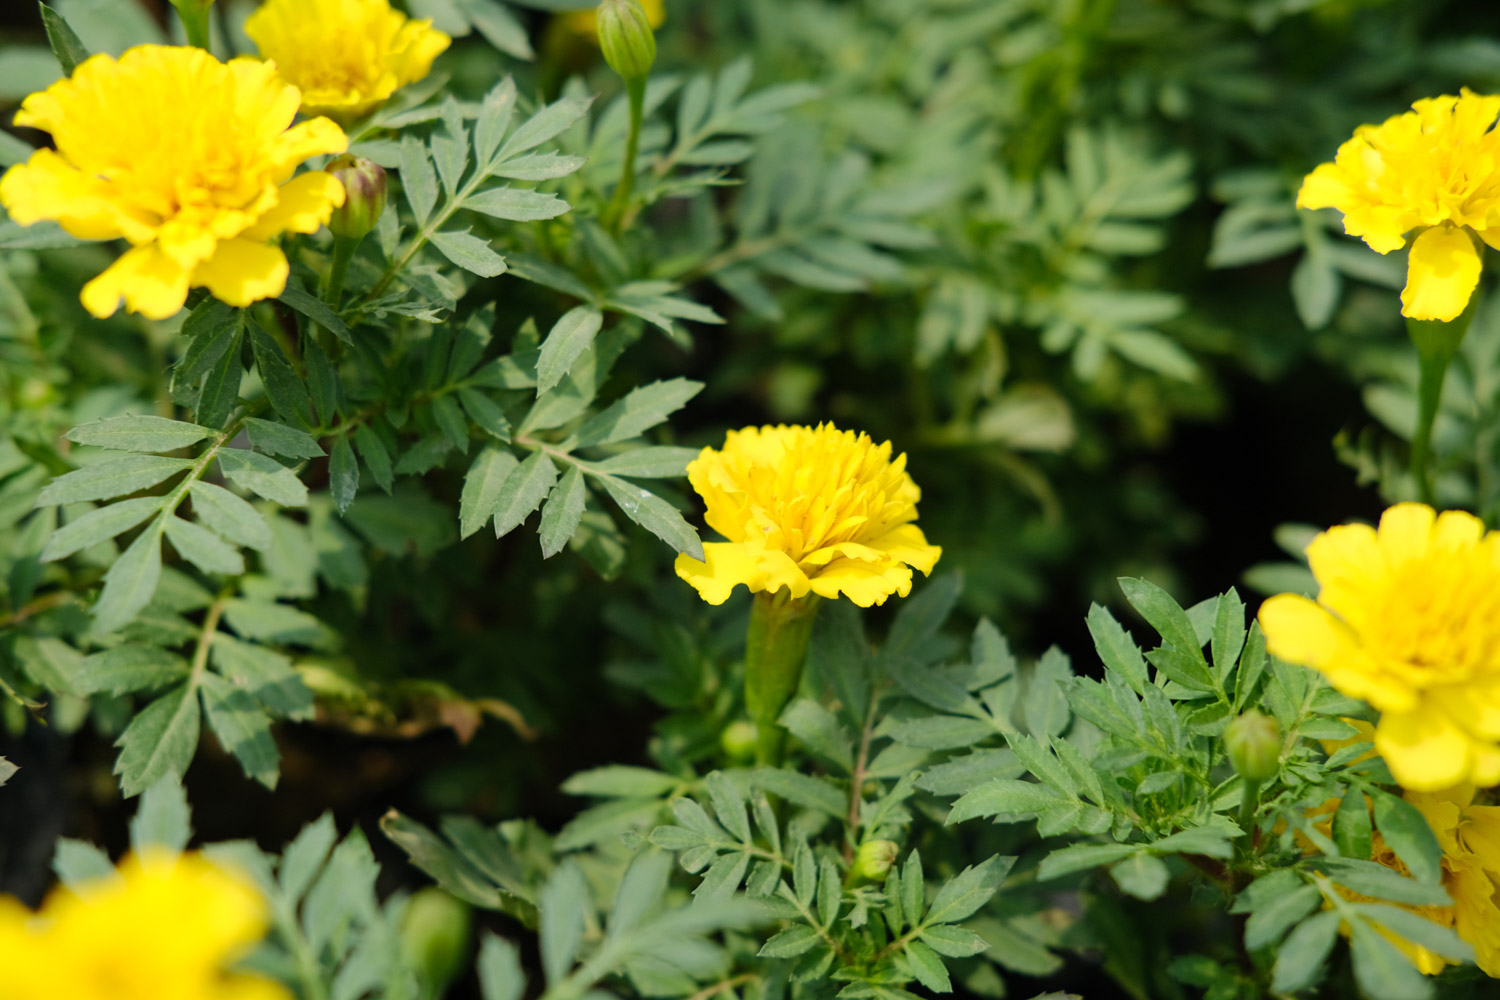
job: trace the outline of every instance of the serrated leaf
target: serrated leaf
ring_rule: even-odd
[[[1279,949],[1273,970],[1272,991],[1288,994],[1304,989],[1316,981],[1336,939],[1341,916],[1335,911],[1323,911],[1298,924]]]
[[[122,501],[96,509],[70,521],[53,533],[38,558],[43,562],[56,561],[114,537],[134,527],[161,509],[167,498],[160,496],[150,496]]]
[[[276,412],[284,421],[310,427],[313,423],[311,401],[306,385],[293,368],[278,345],[265,333],[258,323],[252,323],[249,332],[252,350],[267,396]]]
[[[507,477],[521,464],[511,452],[490,446],[479,453],[467,472],[460,500],[460,538],[467,538],[478,530],[494,513]]]
[[[353,502],[357,494],[360,482],[359,467],[347,435],[339,437],[334,444],[329,466],[329,476],[330,488],[337,508],[340,514],[344,514]]]
[[[89,58],[88,50],[68,23],[56,10],[44,3],[38,3],[44,27],[51,50],[62,68],[64,75],[71,76],[77,66]]]
[[[300,901],[327,859],[337,837],[337,833],[332,814],[326,811],[318,819],[304,827],[286,848],[283,853],[278,876],[278,881],[283,895],[290,901]]]
[[[107,853],[90,843],[69,838],[59,838],[51,866],[64,885],[71,889],[75,889],[84,884],[116,876],[115,868]]]
[[[649,491],[613,477],[605,476],[598,479],[605,490],[630,520],[665,542],[676,551],[701,561],[704,557],[702,544],[695,531],[674,507]]]
[[[617,476],[641,478],[672,478],[686,475],[686,466],[698,456],[699,451],[689,448],[660,446],[654,447],[638,448],[618,454],[592,464],[592,470]]]
[[[150,415],[137,415],[106,418],[85,423],[71,429],[65,437],[78,444],[123,451],[155,453],[166,452],[189,446],[213,435],[216,431],[194,424]]]
[[[181,852],[187,845],[191,837],[190,813],[185,790],[176,776],[168,775],[159,780],[143,792],[135,815],[130,822],[130,842],[133,849],[138,851],[147,845],[156,845],[174,853]]]
[[[1117,673],[1138,694],[1143,692],[1149,679],[1146,663],[1139,649],[1126,631],[1107,609],[1096,603],[1091,605],[1086,621],[1097,651],[1106,666]]]
[[[679,780],[671,775],[650,769],[625,765],[609,765],[576,773],[563,782],[561,789],[568,794],[614,798],[637,797],[659,797],[675,789],[680,784]]]
[[[944,993],[951,992],[952,986],[946,969],[941,960],[930,947],[918,940],[909,940],[904,947],[912,971],[922,985],[933,992]]]
[[[1158,858],[1144,852],[1140,852],[1116,863],[1110,869],[1110,874],[1121,889],[1130,895],[1142,900],[1149,901],[1159,898],[1165,891],[1170,878],[1170,873],[1166,865]]]
[[[703,383],[678,378],[652,383],[635,389],[603,411],[588,420],[577,432],[578,447],[584,447],[629,439],[662,422],[701,391]]]
[[[510,425],[499,405],[479,391],[465,387],[458,390],[459,399],[464,409],[479,428],[503,443],[508,443],[511,438]]]
[[[546,500],[539,528],[539,538],[544,558],[549,558],[562,550],[576,531],[582,516],[587,492],[581,471],[577,466],[571,466]]]
[[[222,746],[234,756],[247,776],[271,789],[276,787],[279,769],[279,752],[270,730],[270,720],[261,706],[254,701],[247,692],[212,673],[205,673],[200,680],[204,705],[209,723]]]
[[[574,173],[587,162],[586,157],[549,153],[516,157],[498,166],[491,172],[496,177],[527,181],[537,181],[555,179]]]
[[[244,560],[237,550],[211,531],[199,525],[170,515],[165,522],[164,530],[167,537],[181,556],[206,573],[214,573],[238,576],[244,572]]]
[[[366,424],[362,424],[354,431],[354,440],[359,455],[364,461],[377,485],[389,495],[394,481],[393,469],[389,453],[377,433]]]
[[[265,453],[297,459],[313,459],[325,456],[324,450],[313,437],[305,432],[282,423],[247,417],[245,421],[245,431],[252,446]]]
[[[270,528],[264,517],[249,503],[233,493],[214,484],[199,479],[190,486],[194,514],[209,528],[233,542],[258,550],[269,549],[272,538]]]
[[[483,277],[494,277],[504,273],[507,269],[506,260],[491,248],[489,243],[465,231],[440,231],[432,234],[430,242],[451,261],[466,270]]]
[[[192,460],[166,457],[134,455],[109,461],[92,464],[54,479],[41,491],[36,501],[37,507],[87,501],[104,500],[150,488],[177,473],[192,466]]]
[[[115,766],[115,773],[120,776],[122,793],[128,798],[139,794],[169,773],[180,778],[186,770],[196,749],[200,726],[197,695],[193,685],[185,683],[159,697],[137,714],[115,744],[121,750]]]
[[[439,428],[456,450],[467,454],[469,442],[469,431],[468,424],[458,403],[452,395],[442,395],[433,400],[432,407],[433,417]]]
[[[420,227],[426,223],[435,206],[438,195],[437,179],[426,148],[415,136],[408,134],[401,138],[399,162],[399,175],[408,203],[412,209],[416,224]]]
[[[159,518],[138,536],[105,574],[103,590],[93,609],[95,632],[106,635],[124,626],[152,599],[161,573],[161,522]]]
[[[597,308],[590,306],[578,306],[566,313],[558,320],[542,343],[536,367],[538,395],[552,388],[564,377],[583,352],[591,345],[602,326],[603,315]]]
[[[1375,824],[1383,838],[1419,882],[1438,885],[1442,878],[1442,848],[1421,811],[1402,798],[1385,792],[1376,791],[1372,793]]]
[[[583,117],[592,102],[591,98],[565,98],[544,107],[515,130],[506,141],[497,155],[497,159],[502,162],[539,145],[571,127]]]
[[[854,750],[852,737],[839,723],[833,713],[819,703],[803,697],[795,701],[784,710],[779,720],[780,724],[815,753],[838,766],[846,773],[853,772]]]
[[[195,419],[200,424],[218,428],[223,428],[239,400],[238,394],[244,371],[241,360],[242,331],[236,327],[223,354],[204,376],[195,406]]]
[[[353,334],[337,313],[320,299],[289,284],[277,298],[281,302],[319,326],[329,330],[342,342],[352,346],[354,342]],[[308,361],[309,376],[314,377],[314,357],[326,362],[326,356],[320,347],[305,348],[304,360]],[[307,342],[312,343],[316,338],[309,337]]]
[[[539,932],[541,961],[548,984],[561,984],[582,943],[588,914],[591,910],[587,886],[581,871],[573,861],[565,860],[557,867],[541,892],[539,900]]]
[[[1273,895],[1271,899],[1253,911],[1246,922],[1244,934],[1245,948],[1254,951],[1278,941],[1295,924],[1309,915],[1320,903],[1322,895],[1314,885],[1301,884],[1289,892]]]
[[[461,204],[464,209],[475,211],[499,219],[511,221],[537,221],[551,219],[568,212],[572,206],[552,193],[509,187],[495,187],[470,196]],[[514,172],[507,172],[509,176],[515,176]]]
[[[548,456],[539,449],[510,472],[501,486],[494,510],[494,522],[496,537],[502,537],[520,525],[546,498],[557,479],[556,468]]]
[[[254,452],[238,449],[222,449],[217,456],[220,468],[224,476],[232,482],[266,499],[284,506],[305,507],[307,500],[307,488],[293,472],[272,459]]]
[[[988,943],[974,931],[950,925],[937,925],[923,928],[920,939],[935,952],[946,957],[961,958],[980,953],[989,947]]]
[[[311,720],[314,715],[313,695],[295,669],[290,658],[272,649],[239,640],[225,633],[216,634],[210,648],[210,654],[215,667],[223,677],[248,694],[274,716],[300,721]]]
[[[992,897],[1016,860],[1012,857],[991,857],[980,864],[965,869],[942,886],[933,900],[923,920],[924,925],[957,923],[974,914]]]
[[[486,933],[481,943],[477,964],[477,970],[481,986],[483,1000],[521,1000],[526,988],[526,978],[521,967],[518,950],[513,943]]]
[[[96,653],[84,658],[79,667],[74,685],[82,695],[103,694],[120,695],[133,692],[158,690],[186,678],[189,672],[188,663],[180,657],[157,646],[126,644]]]
[[[1355,979],[1361,994],[1374,1000],[1426,1000],[1434,995],[1432,986],[1417,969],[1409,958],[1367,923],[1351,921],[1351,956]]]
[[[758,957],[778,959],[792,958],[806,953],[819,944],[819,937],[815,928],[802,924],[798,924],[779,932],[766,941],[757,953]]]

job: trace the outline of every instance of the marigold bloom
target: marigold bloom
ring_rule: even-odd
[[[283,77],[301,90],[304,113],[325,114],[346,124],[379,107],[399,88],[427,76],[436,57],[451,45],[450,36],[431,27],[431,20],[413,20],[391,7],[386,0],[269,0],[245,21],[245,33],[256,43],[262,56],[273,61]]]
[[[1378,531],[1359,523],[1335,527],[1313,539],[1306,552],[1321,589],[1316,603],[1300,595],[1282,594],[1265,601],[1258,615],[1270,652],[1281,659],[1318,669],[1343,695],[1364,699],[1382,713],[1375,731],[1375,745],[1401,786],[1429,792],[1471,780],[1485,787],[1500,782],[1500,555],[1500,533],[1486,533],[1479,519],[1458,510],[1437,515],[1428,506],[1405,502],[1385,511]]]
[[[255,976],[226,974],[225,969],[263,937],[268,925],[268,905],[257,889],[243,877],[219,868],[198,854],[172,855],[159,850],[125,858],[117,873],[74,890],[56,889],[35,915],[10,899],[0,897],[0,953],[6,957],[0,973],[0,995],[10,1000],[288,1000],[292,995],[278,983]]]
[[[1500,111],[1500,96],[1477,95],[1464,88],[1459,97],[1444,96],[1416,101],[1411,112],[1391,117],[1381,125],[1363,125],[1338,150],[1334,162],[1321,164],[1305,178],[1297,199],[1298,208],[1336,208],[1343,213],[1346,233],[1362,237],[1371,248],[1383,254],[1404,247],[1406,234],[1421,229],[1410,249],[1407,284],[1402,294],[1403,314],[1413,319],[1450,321],[1463,311],[1480,278],[1481,250],[1474,237],[1500,249],[1500,134],[1493,129]]]
[[[570,31],[597,41],[597,18],[595,9],[575,11],[565,15],[564,24]],[[639,0],[652,29],[658,28],[665,22],[665,12],[663,0]]]
[[[117,60],[101,53],[81,63],[71,77],[25,99],[15,123],[50,132],[57,150],[41,149],[0,177],[0,202],[22,226],[52,218],[71,234],[86,239],[125,238],[134,247],[83,288],[82,304],[97,317],[111,316],[123,298],[127,308],[156,320],[181,310],[190,287],[205,286],[222,301],[238,307],[282,292],[289,271],[285,254],[267,242],[283,232],[315,232],[345,195],[337,181],[322,172],[291,173],[310,155],[343,151],[348,139],[333,122],[320,118],[290,127],[299,103],[298,91],[277,78],[274,67],[248,58],[222,64],[199,48],[146,45],[130,49]]]
[[[722,604],[736,585],[743,583],[753,592],[775,592],[785,586],[795,599],[811,592],[831,599],[843,594],[860,607],[883,603],[891,594],[908,595],[914,567],[928,575],[942,552],[929,544],[915,523],[920,490],[905,471],[905,454],[891,460],[891,443],[874,444],[868,436],[822,424],[815,428],[803,426],[752,427],[729,432],[722,450],[705,448],[687,468],[690,483],[707,503],[706,522],[729,541],[704,544],[705,562],[680,554],[675,570],[711,604]]]

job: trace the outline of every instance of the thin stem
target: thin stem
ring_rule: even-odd
[[[67,590],[59,590],[38,597],[7,615],[0,615],[0,629],[12,627],[37,614],[63,604],[72,598],[72,592]]]
[[[211,51],[210,34],[210,20],[211,0],[173,0],[173,4],[176,8],[185,30],[188,44],[207,51]]]
[[[869,704],[862,729],[861,740],[851,778],[846,837],[843,852],[845,863],[851,863],[854,857],[855,832],[859,826],[868,757],[880,695],[871,690]]]
[[[642,76],[626,81],[630,117],[626,148],[621,177],[605,215],[606,224],[609,229],[619,234],[633,191],[640,133],[642,128],[646,78]]]
[[[756,973],[743,973],[726,979],[705,988],[691,995],[687,1000],[708,1000],[717,995],[740,985],[754,981],[760,978]]]
[[[1435,495],[1432,483],[1431,439],[1447,369],[1458,351],[1476,309],[1478,294],[1471,296],[1463,312],[1451,321],[1407,319],[1408,334],[1417,351],[1419,363],[1419,414],[1410,452],[1410,472],[1416,484],[1420,500],[1429,505],[1435,505]]]

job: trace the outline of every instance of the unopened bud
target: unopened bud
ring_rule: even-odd
[[[470,906],[438,888],[426,887],[414,894],[408,903],[401,924],[401,944],[403,956],[427,988],[427,996],[441,996],[465,964],[468,951],[471,926]]]
[[[600,49],[608,65],[626,81],[642,79],[649,73],[656,56],[656,43],[648,15],[639,0],[603,0],[597,11],[596,17]]]
[[[730,759],[736,761],[748,761],[754,758],[757,744],[758,730],[754,723],[742,720],[731,723],[722,730],[720,739],[721,747]]]
[[[343,205],[333,210],[328,226],[336,236],[360,240],[375,227],[385,208],[387,188],[387,174],[380,165],[370,160],[344,153],[332,161],[324,170],[344,184],[345,196]]]
[[[1266,781],[1278,772],[1282,740],[1282,735],[1279,726],[1274,718],[1252,709],[1230,722],[1223,735],[1224,746],[1233,768],[1243,777],[1252,781]]]
[[[894,842],[887,840],[877,840],[861,843],[849,873],[849,881],[850,885],[862,882],[884,882],[897,857],[898,847]]]

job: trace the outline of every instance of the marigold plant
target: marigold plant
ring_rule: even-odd
[[[1362,524],[1341,525],[1321,534],[1307,547],[1308,560],[1321,588],[1316,602],[1292,593],[1273,597],[1262,606],[1259,617],[1271,654],[1319,670],[1340,693],[1366,700],[1383,713],[1375,732],[1375,745],[1403,787],[1430,792],[1470,780],[1486,786],[1500,781],[1500,553],[1500,534],[1485,531],[1483,523],[1465,512],[1447,511],[1438,516],[1426,505],[1403,502],[1385,511],[1378,530]]]
[[[884,603],[893,593],[904,597],[910,591],[913,568],[930,573],[942,550],[929,544],[915,522],[920,491],[905,470],[905,454],[892,459],[890,442],[876,445],[866,434],[820,426],[768,426],[728,432],[723,449],[705,448],[688,467],[689,481],[707,504],[706,522],[728,541],[704,544],[705,560],[679,554],[675,570],[711,604],[722,604],[736,585],[743,584],[752,592],[774,592],[785,587],[794,600],[812,593],[829,598],[845,596],[861,607]]]
[[[225,870],[198,854],[173,855],[157,848],[126,857],[115,873],[73,889],[56,889],[36,915],[7,897],[0,897],[0,954],[5,956],[0,995],[12,1000],[291,1000],[285,987],[257,976],[225,973],[227,969],[265,935],[269,919],[267,902],[244,876]]]
[[[290,270],[283,251],[268,241],[285,232],[314,233],[343,200],[343,188],[324,172],[311,171],[293,178],[295,168],[310,156],[343,151],[348,141],[340,128],[324,117],[294,125],[299,92],[277,77],[273,66],[244,58],[223,65],[201,49],[149,45],[132,48],[117,60],[101,53],[80,64],[71,77],[26,98],[15,121],[50,133],[57,149],[40,149],[0,178],[0,202],[21,225],[56,219],[69,234],[88,239],[125,238],[133,247],[82,289],[82,304],[97,317],[108,317],[123,299],[128,309],[158,320],[179,312],[191,287],[203,286],[225,303],[240,306],[282,293]]]
[[[567,13],[563,19],[564,26],[571,32],[591,39],[597,39],[597,17],[596,10],[591,8]],[[664,22],[666,14],[662,0],[639,0],[652,28],[660,28]]]
[[[1404,247],[1408,233],[1419,231],[1411,247],[1402,313],[1413,319],[1452,321],[1462,313],[1480,278],[1482,248],[1475,239],[1500,247],[1500,134],[1493,129],[1500,111],[1500,96],[1478,95],[1464,88],[1460,96],[1445,95],[1416,102],[1410,112],[1391,117],[1380,125],[1363,125],[1339,149],[1334,162],[1321,164],[1305,178],[1296,202],[1300,208],[1336,208],[1344,214],[1345,232],[1362,237],[1371,248],[1383,254]]]
[[[269,0],[245,21],[245,33],[256,43],[263,58],[273,61],[281,75],[300,89],[305,113],[327,115],[346,124],[381,106],[398,88],[427,76],[436,57],[451,45],[449,36],[433,28],[430,20],[411,20],[384,0]]]

